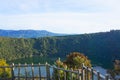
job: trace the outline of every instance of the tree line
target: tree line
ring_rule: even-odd
[[[120,37],[120,31],[112,31],[108,32],[100,33],[87,34],[77,35],[53,37],[49,37],[33,38],[28,39],[22,38],[12,38],[0,37],[0,58],[3,58],[7,60],[8,61],[13,61],[17,59],[29,58],[37,56],[42,57],[49,57],[49,59],[54,60],[54,58],[58,58],[59,56],[62,60],[63,59],[71,52],[79,52],[83,53],[87,56],[88,56],[92,63],[92,64],[97,65],[99,65],[105,68],[112,68],[113,62],[111,62],[115,59],[119,59],[120,57]]]

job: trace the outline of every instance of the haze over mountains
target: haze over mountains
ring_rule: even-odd
[[[36,38],[41,37],[54,36],[62,36],[66,34],[63,34],[55,33],[44,30],[2,30],[1,28],[0,32],[0,36],[6,37],[17,38]]]

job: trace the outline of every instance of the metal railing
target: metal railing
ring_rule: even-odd
[[[30,64],[15,64],[13,63],[12,65],[8,66],[0,66],[0,69],[3,69],[4,70],[3,74],[4,73],[6,68],[9,68],[11,72],[11,76],[12,77],[8,78],[4,75],[1,79],[0,77],[0,80],[110,80],[108,75],[103,76],[105,75],[103,75],[91,68],[89,68],[83,65],[83,68],[81,69],[75,70],[71,70],[73,69],[68,70],[61,68],[55,67],[57,66],[52,66],[46,63],[47,64],[32,64],[34,63]],[[62,76],[60,72],[60,71],[62,71]]]

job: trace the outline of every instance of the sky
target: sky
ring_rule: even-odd
[[[102,32],[112,30],[116,30],[120,29],[120,0],[0,0],[0,29],[11,30],[25,30],[29,29],[38,30],[46,30],[58,33],[77,33],[75,34],[87,33]]]

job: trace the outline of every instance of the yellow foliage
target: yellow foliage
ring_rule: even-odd
[[[67,70],[71,69],[74,70],[82,69],[83,67],[83,62],[85,66],[90,67],[91,67],[91,63],[89,59],[84,55],[80,53],[76,52],[74,52],[72,53],[68,55],[67,54],[67,58],[66,61],[62,62],[60,59],[60,57],[57,61],[56,59],[55,65],[58,67],[63,68]],[[55,73],[54,71],[56,79],[58,79],[58,75],[56,74],[59,74],[60,79],[63,80],[64,78],[64,71],[60,70],[56,70]],[[71,76],[69,72],[66,73],[67,77],[67,80],[71,80],[70,77]],[[77,80],[77,76],[74,74],[72,74],[74,80],[75,78]],[[90,74],[89,72],[89,76],[90,78]]]
[[[6,62],[6,60],[2,59],[0,59],[0,79],[1,78],[5,77],[6,78],[10,78],[11,76],[11,69],[9,68],[1,68],[1,67],[8,66],[9,66]]]
[[[65,62],[69,68],[77,69],[82,68],[82,67],[83,62],[85,66],[90,67],[91,67],[91,63],[89,59],[84,55],[80,53],[76,52],[74,52],[68,55],[67,56],[67,60]]]

